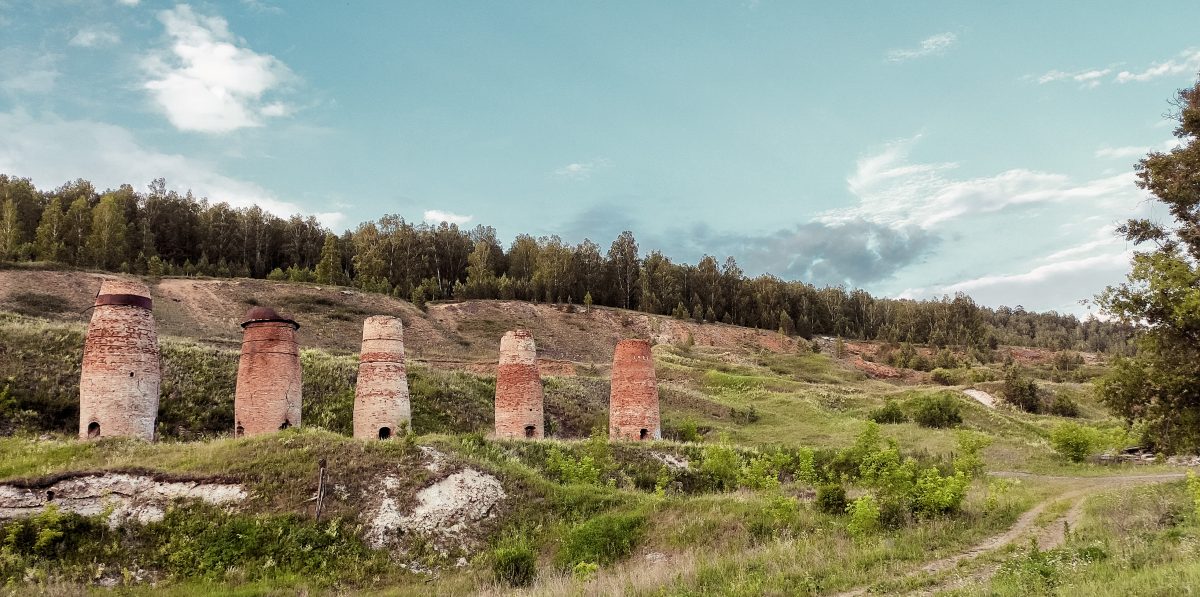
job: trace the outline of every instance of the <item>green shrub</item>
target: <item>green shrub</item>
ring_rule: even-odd
[[[850,519],[847,525],[847,530],[853,537],[860,538],[876,531],[880,525],[881,512],[875,499],[870,495],[865,495],[860,497],[848,506],[847,510]]]
[[[960,363],[949,348],[943,348],[936,355],[933,363],[934,367],[946,370],[950,370],[958,368]]]
[[[606,565],[627,557],[640,540],[645,528],[646,520],[644,515],[636,513],[602,514],[574,527],[567,532],[560,550],[556,555],[556,562],[561,569],[570,569],[582,562],[589,562],[601,565]]]
[[[1193,507],[1193,512],[1195,517],[1200,521],[1200,477],[1197,476],[1194,471],[1187,471],[1186,485],[1187,491],[1192,501]]]
[[[935,428],[944,428],[956,426],[962,422],[959,403],[952,395],[945,393],[923,396],[916,400],[913,417],[914,421],[922,427]]]
[[[95,519],[83,517],[72,512],[64,512],[53,504],[49,504],[43,511],[31,517],[9,523],[1,529],[0,555],[9,554],[16,556],[32,556],[39,558],[52,559],[78,550],[84,540],[94,534],[106,534],[107,526]]]
[[[599,565],[591,562],[578,562],[572,569],[572,577],[581,582],[587,582],[597,574],[599,570]]]
[[[795,524],[799,515],[799,506],[795,499],[781,495],[775,495],[770,498],[765,507],[752,510],[749,514],[748,530],[755,539],[764,540],[778,537],[781,532]]]
[[[707,485],[718,491],[731,490],[736,488],[741,467],[740,459],[734,449],[728,442],[728,437],[723,437],[718,443],[705,445],[703,449],[699,472],[705,480]]]
[[[1062,394],[1056,394],[1050,404],[1048,411],[1051,414],[1058,416],[1074,418],[1079,416],[1079,412],[1078,405],[1068,397]]]
[[[956,385],[959,381],[958,375],[956,375],[954,371],[944,368],[935,368],[931,373],[931,380],[941,385]]]
[[[1060,455],[1073,462],[1083,462],[1102,445],[1103,439],[1096,429],[1074,423],[1061,423],[1052,430],[1050,439],[1053,449]]]
[[[576,459],[556,447],[551,449],[546,462],[546,469],[550,476],[559,482],[571,484],[582,484],[599,485],[602,471],[591,455],[584,455]]]
[[[518,587],[531,585],[536,575],[536,554],[527,541],[519,538],[509,538],[502,542],[492,553],[492,567],[493,577],[496,582]]]
[[[785,454],[778,452],[774,454],[757,454],[738,470],[737,481],[739,486],[751,489],[772,489],[780,487],[779,475],[787,459]]]
[[[816,501],[816,506],[818,510],[824,513],[838,515],[846,513],[847,503],[845,488],[839,484],[829,483],[821,485],[817,488]]]
[[[1041,406],[1038,393],[1038,387],[1035,381],[1023,375],[1017,366],[1009,366],[1005,371],[1003,386],[1001,392],[1001,397],[1009,403],[1026,412],[1037,413],[1041,410]]]
[[[885,403],[885,405],[871,412],[868,416],[872,421],[882,424],[894,424],[907,422],[908,418],[899,405],[893,400],[888,399]]]
[[[915,512],[927,515],[939,515],[958,511],[965,496],[969,483],[969,479],[962,471],[949,476],[942,476],[936,468],[927,468],[916,481],[914,496]]]

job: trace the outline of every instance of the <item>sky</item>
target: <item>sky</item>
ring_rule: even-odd
[[[281,2],[270,0],[178,3],[147,0],[0,0],[0,173],[28,177],[43,190],[83,177],[102,189],[166,178],[169,187],[240,207],[256,203],[277,215],[312,214],[337,232],[393,212],[410,220],[493,226],[506,244],[517,234],[558,235],[572,244],[588,237],[605,249],[622,230],[633,230],[641,246],[693,264],[703,255],[734,256],[745,271],[823,285],[846,284],[881,296],[923,298],[964,291],[982,304],[1085,314],[1092,310],[1079,301],[1124,278],[1132,248],[1113,232],[1128,217],[1166,217],[1134,183],[1133,165],[1150,150],[1169,150],[1175,141],[1168,100],[1200,72],[1200,3],[1170,2],[1132,9],[1126,2],[799,2],[774,0],[547,2]]]

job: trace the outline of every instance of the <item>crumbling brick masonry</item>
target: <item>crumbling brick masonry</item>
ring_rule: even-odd
[[[537,361],[535,341],[528,330],[508,331],[501,339],[499,361],[496,382],[495,409],[495,433],[498,438],[544,438],[543,391]]]
[[[623,340],[616,345],[612,369],[610,401],[610,440],[624,439],[638,440],[661,439],[659,400],[654,364],[650,343],[645,340]]]
[[[411,422],[409,389],[407,384],[403,338],[403,325],[400,318],[389,316],[375,316],[365,319],[355,398],[353,420],[353,433],[355,438],[384,440],[392,438]]]
[[[249,436],[273,432],[301,424],[301,369],[296,332],[300,326],[295,321],[282,317],[269,307],[254,307],[247,313],[245,322],[241,324],[244,330],[237,380],[235,400],[235,436]]]
[[[153,441],[158,410],[161,378],[160,357],[149,289],[140,282],[124,279],[106,279],[101,283],[85,340],[80,385],[80,410],[79,439],[119,436],[133,437]]]

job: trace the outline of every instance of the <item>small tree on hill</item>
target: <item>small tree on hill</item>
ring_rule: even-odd
[[[316,282],[320,284],[345,285],[345,275],[343,270],[338,238],[332,234],[327,234],[321,253],[320,259],[315,272]]]

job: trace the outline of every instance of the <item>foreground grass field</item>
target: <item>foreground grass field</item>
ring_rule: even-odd
[[[804,343],[786,352],[679,344],[654,347],[667,440],[646,444],[610,444],[604,439],[608,378],[588,366],[545,380],[547,425],[556,439],[513,443],[488,439],[494,379],[413,362],[409,369],[415,435],[383,444],[349,439],[356,358],[314,349],[304,351],[304,428],[260,438],[229,438],[236,351],[186,338],[163,338],[164,391],[157,444],[112,440],[83,444],[72,439],[83,327],[0,313],[0,413],[11,435],[0,438],[0,481],[31,481],[70,472],[137,471],[240,483],[249,496],[233,510],[181,502],[162,521],[111,529],[101,520],[56,511],[0,526],[0,593],[77,594],[81,589],[115,585],[132,594],[289,594],[299,591],[409,595],[446,594],[780,595],[927,591],[1052,593],[1090,581],[1076,569],[1096,565],[1095,575],[1148,574],[1156,578],[1128,588],[1183,586],[1165,577],[1192,578],[1197,572],[1188,557],[1195,523],[1182,486],[1134,488],[1173,480],[1174,467],[1070,463],[1052,448],[1052,431],[1069,419],[985,406],[953,386],[879,381]],[[506,496],[486,517],[465,526],[468,540],[449,547],[418,533],[404,534],[386,549],[372,549],[364,539],[385,497],[406,512],[423,489],[467,468],[498,480]],[[1078,404],[1081,425],[1105,435],[1119,428],[1090,397],[1086,382],[1034,370],[1043,391],[1068,396]],[[1033,553],[1025,541],[1066,520],[1072,529],[1055,545]],[[318,523],[314,505],[321,459],[333,489]],[[1146,508],[1143,526],[1107,526],[1122,508]],[[1175,503],[1171,527],[1154,528],[1152,503]],[[999,364],[976,364],[960,376],[995,379]],[[1104,543],[1106,557],[1080,560],[1082,553]]]

